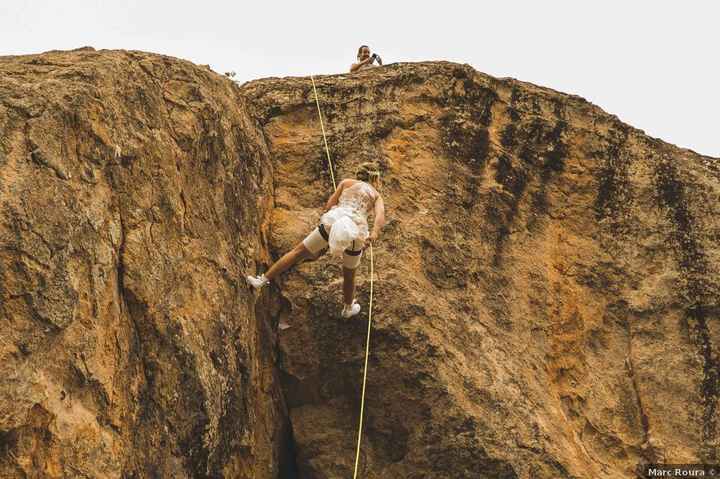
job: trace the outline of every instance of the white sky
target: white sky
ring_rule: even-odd
[[[97,49],[133,49],[166,54],[209,65],[217,72],[235,70],[240,81],[271,76],[291,76],[346,72],[360,44],[367,44],[387,62],[445,60],[471,64],[475,69],[496,76],[508,76],[581,96],[650,135],[706,155],[720,157],[719,115],[720,111],[720,27],[720,3],[714,0],[656,1],[519,1],[493,2],[444,0],[432,2],[329,1],[283,2],[268,0],[251,2],[130,0],[119,2],[92,0],[38,1],[0,0],[0,55],[37,53],[53,49],[71,49],[89,45]]]

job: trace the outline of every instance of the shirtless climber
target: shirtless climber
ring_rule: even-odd
[[[259,276],[247,276],[247,281],[257,290],[302,259],[316,259],[322,249],[329,245],[331,254],[343,254],[343,285],[344,307],[341,315],[346,319],[359,313],[361,307],[354,298],[355,288],[355,274],[362,255],[362,251],[378,238],[379,233],[385,222],[384,200],[375,187],[380,187],[380,175],[378,165],[373,162],[367,162],[360,165],[356,173],[356,179],[344,178],[326,203],[319,225],[300,242],[271,266],[266,273]],[[367,217],[371,209],[374,213],[373,232],[369,232]]]
[[[353,63],[350,69],[350,73],[366,69],[374,68],[382,64],[382,60],[380,58],[377,54],[370,55],[370,51],[369,46],[363,45],[358,49],[357,59],[357,63]],[[378,65],[374,65],[373,62],[377,60]]]

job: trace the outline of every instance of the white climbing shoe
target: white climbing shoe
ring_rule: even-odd
[[[270,281],[266,278],[264,274],[263,274],[259,276],[248,276],[246,277],[249,284],[253,286],[255,289],[259,290],[263,285],[268,284],[269,284]]]
[[[349,318],[359,313],[361,308],[361,306],[357,303],[355,299],[354,298],[352,303],[349,308],[348,305],[344,305],[344,307],[342,313],[342,317],[345,318]]]

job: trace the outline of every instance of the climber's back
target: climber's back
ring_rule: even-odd
[[[338,206],[348,206],[358,210],[363,213],[367,214],[370,210],[379,196],[379,192],[370,184],[360,180],[352,179],[349,178],[344,180],[346,183],[338,202]]]

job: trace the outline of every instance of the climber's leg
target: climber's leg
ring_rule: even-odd
[[[266,273],[259,276],[247,276],[248,283],[258,290],[268,283],[274,278],[291,267],[295,264],[304,259],[315,259],[322,248],[328,244],[317,228],[305,238],[305,239],[284,255],[270,267]]]
[[[324,249],[326,249],[328,245],[329,234],[321,223],[303,239],[303,244],[310,253],[309,259],[314,260],[318,258]]]
[[[271,266],[269,270],[265,273],[265,279],[271,280],[298,262],[304,259],[314,259],[321,250],[328,245],[326,238],[323,236],[324,230],[320,231],[320,227],[316,227],[313,231],[306,236],[303,240]]]
[[[354,297],[355,289],[356,289],[355,285],[356,269],[350,269],[343,265],[343,297],[345,305],[350,305]]]
[[[269,270],[265,273],[265,277],[267,280],[271,280],[294,265],[294,264],[303,259],[312,258],[313,254],[307,249],[303,242],[299,242],[293,249],[289,251],[271,266]]]
[[[355,280],[357,268],[360,262],[362,250],[355,246],[358,242],[354,241],[351,247],[345,250],[343,264],[343,292],[344,306],[342,314],[343,317],[349,317],[357,314],[360,310],[360,305],[356,303],[354,298],[355,292]]]

